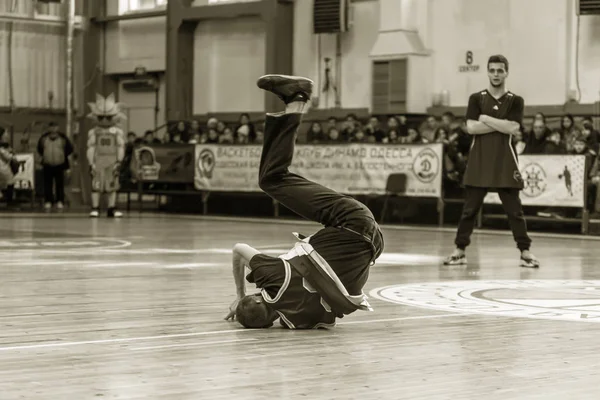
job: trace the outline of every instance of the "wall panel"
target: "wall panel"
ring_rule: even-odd
[[[12,57],[14,97],[15,106],[20,107],[49,108],[65,108],[65,102],[65,34],[64,27],[20,22],[13,22]],[[0,21],[0,106],[9,106],[9,73],[8,69],[9,57],[9,37],[10,23]],[[48,93],[53,92],[54,100],[50,102]]]
[[[579,60],[578,64],[579,70],[579,84],[581,92],[581,103],[588,103],[600,101],[600,16],[580,16],[579,47]]]
[[[122,80],[119,84],[119,101],[124,105],[124,112],[127,116],[127,120],[123,124],[123,128],[127,131],[132,131],[136,133],[138,137],[142,137],[145,131],[155,129],[155,106],[157,102],[156,94],[152,92],[133,92],[123,89]],[[166,89],[164,76],[161,76],[158,97],[158,105],[159,109],[157,119],[157,127],[162,126],[165,122],[165,101]],[[158,136],[162,136],[166,130],[162,129]]]
[[[407,28],[417,28],[432,58],[432,68],[428,73],[431,90],[425,95],[430,99],[443,91],[449,91],[450,106],[465,106],[469,94],[487,86],[486,62],[489,55],[499,53],[506,55],[511,63],[510,68],[509,88],[525,97],[526,103],[532,105],[563,105],[568,99],[569,91],[574,84],[571,72],[574,63],[571,48],[574,37],[571,24],[576,22],[572,10],[573,0],[416,0],[419,2],[402,1],[407,7],[398,7],[399,13],[406,10],[408,17],[400,15],[389,17],[405,21]],[[370,50],[379,29],[379,2],[375,0],[352,1],[354,23],[349,32],[342,34],[342,73],[341,77],[342,107],[369,107]],[[316,35],[312,35],[312,0],[295,1],[294,44],[294,73],[313,77],[321,89],[324,68],[323,57],[329,57],[335,61],[335,35],[321,35],[321,51],[319,55]],[[591,103],[600,100],[600,16],[580,16],[578,69],[582,103]],[[466,64],[466,51],[473,51],[474,63],[481,68],[476,72],[460,72],[459,67]],[[331,108],[334,104],[331,99],[327,105]],[[326,107],[325,102],[321,101],[319,107]]]
[[[214,112],[259,112],[264,111],[264,103],[262,95],[255,83],[258,77],[264,74],[266,53],[265,44],[265,30],[264,23],[259,17],[246,17],[230,20],[215,20],[201,21],[196,28],[194,50],[194,101],[193,110],[194,114],[204,114]]]
[[[64,16],[65,6],[64,4],[46,4],[40,3],[30,0],[2,0],[0,3],[0,14],[15,14],[23,16],[33,16],[34,14],[50,16],[60,18]]]
[[[165,71],[166,37],[166,17],[153,17],[136,20],[119,21],[107,23],[105,35],[106,45],[106,59],[105,72],[111,74],[132,73],[137,66],[143,66],[150,71]]]

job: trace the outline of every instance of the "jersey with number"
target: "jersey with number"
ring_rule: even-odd
[[[246,280],[251,283],[256,283],[257,287],[261,288],[261,294],[265,302],[279,314],[283,326],[292,329],[306,329],[327,328],[335,326],[336,315],[332,311],[330,307],[310,284],[285,260],[257,253],[250,261],[252,272],[246,276]]]
[[[469,186],[489,188],[512,188],[523,189],[523,180],[519,171],[518,160],[515,150],[511,142],[512,136],[497,131],[481,135],[475,135],[472,144],[464,177],[464,185]],[[477,121],[481,115],[487,115],[496,118],[522,123],[524,104],[523,98],[509,92],[497,99],[487,90],[470,95],[466,118]]]
[[[94,162],[96,167],[100,168],[113,165],[119,161],[118,159],[120,151],[125,146],[122,130],[116,127],[104,128],[98,127],[90,130],[88,137],[88,144],[94,146]]]

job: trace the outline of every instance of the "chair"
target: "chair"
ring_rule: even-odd
[[[407,175],[403,173],[394,173],[390,174],[387,180],[384,198],[384,203],[382,208],[382,212],[380,218],[380,222],[383,222],[387,211],[389,200],[391,197],[406,194]]]

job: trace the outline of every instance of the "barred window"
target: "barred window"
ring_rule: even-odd
[[[119,0],[119,13],[122,14],[130,12],[143,11],[147,11],[166,6],[168,0]]]
[[[30,0],[0,0],[0,15],[13,15],[17,17],[25,17],[29,18],[34,17],[51,17],[51,19],[64,19],[64,4],[58,2],[54,3],[50,3],[38,2]]]

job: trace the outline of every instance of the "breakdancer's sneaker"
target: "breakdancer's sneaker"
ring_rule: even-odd
[[[294,101],[302,101],[307,102],[311,98],[314,82],[306,77],[270,74],[260,77],[257,82],[257,86],[261,89],[271,92],[278,96],[286,105]]]
[[[444,265],[467,265],[467,259],[465,253],[454,252],[446,258],[444,259],[443,264]]]
[[[538,259],[535,256],[528,252],[522,252],[521,255],[520,260],[520,264],[518,264],[522,267],[529,268],[538,268],[540,267],[540,263]]]

